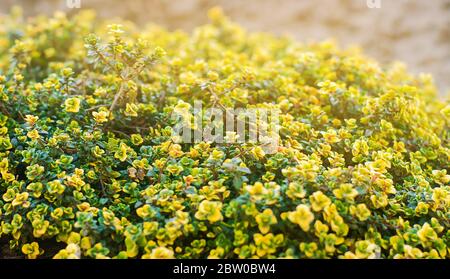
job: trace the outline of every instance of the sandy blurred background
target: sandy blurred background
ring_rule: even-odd
[[[354,44],[362,46],[366,53],[384,63],[400,60],[406,63],[411,71],[415,73],[425,72],[433,74],[441,96],[447,95],[450,90],[450,0],[380,0],[381,8],[369,8],[366,0],[193,0],[81,0],[81,8],[96,9],[99,16],[108,18],[119,17],[132,20],[138,23],[155,22],[172,29],[180,28],[188,31],[207,21],[206,12],[212,6],[220,5],[231,18],[250,30],[273,32],[279,34],[288,33],[300,40],[307,41],[334,38],[343,46]],[[63,10],[71,14],[77,10],[68,8],[65,0],[0,0],[0,13],[6,13],[14,5],[22,6],[27,16],[43,13],[50,14],[57,10]],[[374,3],[378,0],[368,0]]]

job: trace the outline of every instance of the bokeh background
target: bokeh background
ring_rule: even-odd
[[[100,17],[107,18],[121,17],[142,24],[154,22],[172,29],[181,29],[189,31],[207,21],[206,11],[213,6],[221,6],[228,16],[248,29],[254,31],[265,31],[280,34],[287,33],[302,41],[316,41],[333,38],[337,40],[343,47],[355,44],[361,46],[367,54],[386,64],[398,60],[405,63],[413,73],[431,73],[435,79],[441,97],[448,96],[450,89],[450,0],[380,0],[381,8],[369,8],[366,0],[81,0],[81,9],[95,9]],[[17,5],[22,7],[26,16],[41,14],[51,14],[59,9],[72,14],[78,10],[68,8],[65,0],[0,0],[0,13],[7,13],[12,6]]]

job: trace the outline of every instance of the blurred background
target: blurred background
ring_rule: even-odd
[[[412,73],[431,73],[436,81],[441,96],[446,96],[450,91],[450,0],[275,0],[103,0],[80,0],[81,9],[95,9],[100,17],[107,18],[121,17],[142,24],[149,22],[157,23],[171,29],[181,29],[189,31],[207,21],[206,11],[213,6],[221,6],[229,17],[251,31],[264,31],[279,34],[289,34],[302,41],[316,41],[334,38],[344,47],[355,44],[361,46],[368,55],[383,63],[388,63],[399,60],[406,63]],[[69,8],[67,2],[77,3],[77,0],[0,0],[0,13],[7,13],[13,5],[18,5],[22,7],[26,16],[41,14],[51,14],[55,11],[62,10],[70,14],[77,12],[78,8]]]

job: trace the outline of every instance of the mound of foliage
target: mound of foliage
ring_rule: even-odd
[[[29,257],[86,258],[450,258],[450,208],[449,141],[450,105],[438,100],[432,80],[428,75],[411,76],[400,63],[384,68],[355,49],[340,50],[331,42],[302,44],[288,38],[262,33],[249,33],[230,21],[216,8],[209,13],[211,23],[197,28],[190,34],[179,31],[170,32],[158,26],[137,28],[128,22],[116,24],[95,20],[92,12],[81,12],[69,18],[60,13],[51,18],[39,17],[23,20],[18,9],[0,19],[0,240],[14,254]],[[280,110],[280,141],[276,154],[267,154],[256,144],[173,143],[170,114],[175,108],[189,104],[193,100],[202,100],[204,107],[271,108]]]

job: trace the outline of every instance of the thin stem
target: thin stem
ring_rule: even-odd
[[[103,105],[97,105],[89,108],[84,111],[88,111],[86,112],[90,111],[95,110],[101,107],[105,107],[108,105],[105,104],[101,104]]]
[[[116,105],[118,101],[124,90],[124,86],[123,84],[125,83],[121,83],[121,85],[119,89],[119,90],[114,97],[114,99],[109,109],[110,112],[112,112]]]

